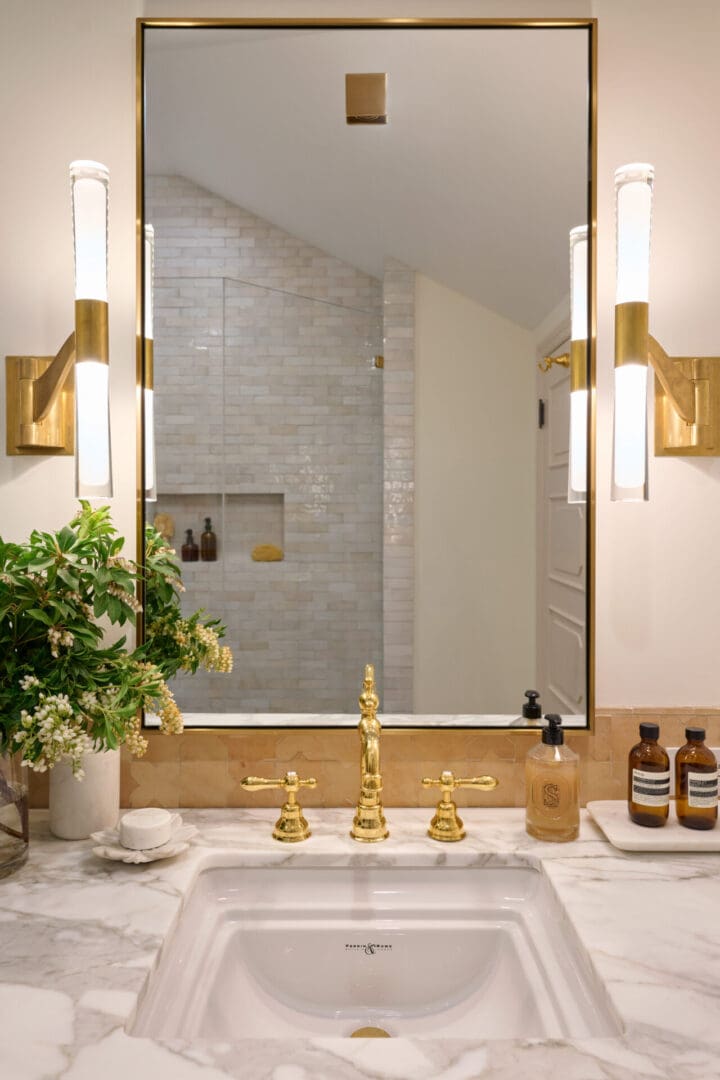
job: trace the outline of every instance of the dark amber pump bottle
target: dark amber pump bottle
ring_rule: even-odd
[[[677,818],[680,824],[688,828],[705,830],[714,828],[718,815],[718,774],[717,761],[712,751],[704,745],[705,729],[697,727],[687,727],[685,733],[687,743],[677,751],[675,765]]]
[[[659,726],[654,723],[640,723],[641,741],[632,748],[629,755],[628,772],[628,809],[631,820],[637,824],[649,827],[665,826],[669,813],[670,775],[669,758],[664,748],[658,744]]]
[[[205,531],[201,534],[200,553],[200,557],[202,561],[217,561],[217,540],[216,535],[212,528],[211,517],[205,517]]]
[[[194,542],[192,529],[187,529],[185,542],[181,548],[181,558],[183,562],[189,562],[198,561],[199,555],[199,550],[198,545]]]

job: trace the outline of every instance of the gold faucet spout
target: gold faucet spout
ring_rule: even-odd
[[[368,663],[365,668],[363,687],[359,700],[361,717],[358,727],[361,743],[361,790],[350,834],[352,838],[362,842],[375,842],[385,839],[389,834],[382,808],[382,778],[380,766],[380,742],[381,726],[377,716],[379,700],[375,690],[374,667]]]

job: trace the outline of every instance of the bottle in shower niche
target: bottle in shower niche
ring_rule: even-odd
[[[529,752],[526,759],[526,832],[539,840],[564,842],[576,839],[579,833],[578,755],[564,745],[564,733],[560,716],[556,714],[546,714],[547,725],[542,731],[542,741]]]
[[[181,560],[184,562],[191,562],[198,561],[199,557],[199,549],[193,538],[193,529],[187,529],[185,541],[181,548]]]
[[[212,529],[211,517],[205,517],[205,529],[201,535],[200,550],[200,557],[202,561],[217,561],[217,538],[215,533]]]
[[[631,820],[638,825],[649,827],[663,827],[669,816],[670,774],[669,758],[664,748],[658,744],[659,732],[659,725],[655,723],[645,722],[640,724],[640,742],[630,750],[628,766],[628,810]]]
[[[705,744],[705,729],[698,727],[688,727],[685,732],[686,744],[678,750],[675,761],[676,803],[677,816],[680,824],[688,828],[699,829],[712,829],[717,822],[718,810],[718,772],[717,761],[713,753]]]

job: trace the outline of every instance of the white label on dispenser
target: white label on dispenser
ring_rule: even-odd
[[[716,806],[718,801],[718,771],[708,772],[703,772],[688,770],[687,778],[688,782],[688,806],[696,808],[712,808]]]
[[[670,771],[654,772],[644,770],[632,769],[632,801],[641,805],[659,807],[669,805],[670,785]]]

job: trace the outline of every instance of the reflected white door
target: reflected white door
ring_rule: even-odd
[[[585,504],[568,504],[569,369],[555,364],[548,373],[537,373],[538,396],[544,403],[544,424],[538,431],[538,556],[537,571],[538,593],[538,687],[544,713],[580,714],[585,712],[586,603],[585,596],[587,515]],[[569,340],[553,352],[557,354],[569,351]]]

